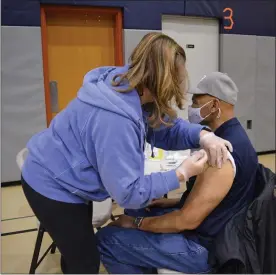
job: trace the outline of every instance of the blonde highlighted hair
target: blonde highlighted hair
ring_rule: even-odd
[[[112,85],[118,87],[123,82],[127,80],[129,84],[128,88],[123,90],[116,90],[119,92],[128,92],[134,89],[136,89],[141,96],[144,88],[147,88],[150,92],[154,100],[151,115],[149,120],[152,127],[158,127],[160,124],[171,125],[171,120],[176,117],[176,112],[173,107],[174,103],[179,109],[183,109],[185,94],[187,90],[188,80],[187,72],[185,68],[186,57],[184,49],[168,36],[161,33],[153,32],[144,36],[132,53],[129,62],[129,70],[125,73],[119,76],[113,77]],[[179,74],[179,66],[183,63],[184,73],[184,79],[180,79]],[[165,115],[169,117],[169,121],[164,121],[164,117]]]

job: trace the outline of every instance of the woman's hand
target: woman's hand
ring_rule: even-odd
[[[210,165],[214,167],[215,165],[216,167],[221,168],[223,164],[227,161],[228,157],[228,148],[231,153],[233,150],[232,146],[230,142],[221,138],[217,136],[213,133],[206,131],[202,130],[200,136],[200,146],[207,152]]]
[[[181,165],[176,169],[176,174],[180,182],[181,181],[188,181],[190,177],[195,176],[203,172],[205,168],[205,165],[208,159],[208,157],[205,151],[201,150],[194,153],[189,157],[183,161]]]
[[[125,215],[121,215],[118,219],[110,223],[108,226],[114,226],[126,228],[136,228],[135,224],[134,226],[134,220],[136,220],[132,217]]]

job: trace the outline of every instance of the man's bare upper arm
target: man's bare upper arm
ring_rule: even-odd
[[[193,188],[191,192],[186,200],[182,210],[183,215],[187,218],[187,214],[195,225],[194,226],[195,228],[215,209],[228,193],[233,183],[234,179],[234,169],[232,163],[228,160],[226,164],[225,163],[221,169],[214,167],[208,167],[202,174],[198,175],[195,183]]]

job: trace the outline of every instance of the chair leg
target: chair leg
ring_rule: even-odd
[[[50,253],[53,254],[55,254],[56,250],[56,246],[53,242],[52,247]]]
[[[88,203],[88,212],[89,218],[91,222],[92,225],[93,223],[93,203],[94,202],[90,201]]]
[[[113,221],[115,221],[115,218],[113,214],[112,213],[110,219]]]
[[[113,214],[112,213],[110,219],[113,221],[115,221],[115,218]],[[114,199],[112,199],[112,204],[115,203]]]
[[[65,261],[63,256],[61,255],[60,263],[62,272],[63,274],[67,274]]]
[[[35,274],[35,269],[36,271],[39,256],[42,242],[45,230],[40,224],[39,228],[35,245],[35,247],[34,251],[30,268],[29,274]]]

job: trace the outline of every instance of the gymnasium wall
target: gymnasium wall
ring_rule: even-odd
[[[240,90],[239,101],[237,108],[237,113],[245,128],[247,128],[247,121],[252,119],[252,129],[247,129],[251,139],[257,151],[264,151],[275,150],[275,55],[276,31],[275,26],[276,2],[271,0],[258,1],[254,0],[215,0],[209,1],[191,0],[157,1],[110,1],[70,0],[2,0],[2,113],[2,182],[16,181],[20,179],[20,174],[16,166],[15,159],[17,152],[24,147],[29,138],[35,133],[45,128],[46,124],[42,63],[40,21],[40,4],[58,4],[65,5],[121,7],[123,11],[124,43],[124,53],[126,62],[132,50],[143,36],[150,31],[161,31],[161,20],[162,14],[190,16],[212,17],[221,18],[221,25],[220,70],[229,74],[237,84]],[[229,18],[231,9],[233,13],[232,18],[234,24],[231,29],[231,19]]]

